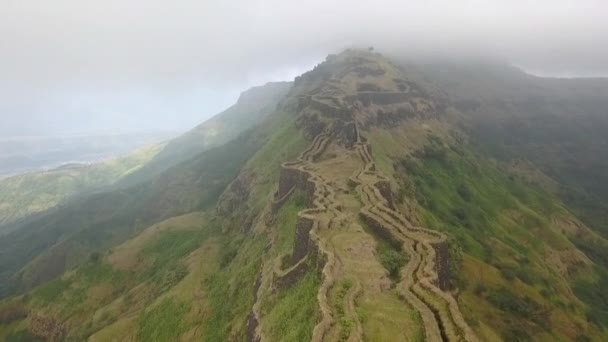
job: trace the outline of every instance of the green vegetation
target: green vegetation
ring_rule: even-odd
[[[351,333],[353,322],[349,318],[345,317],[344,300],[346,295],[353,285],[352,280],[348,279],[343,279],[338,287],[336,295],[335,302],[336,310],[338,317],[337,319],[341,327],[340,333],[339,337],[340,341],[346,341],[349,337]]]
[[[163,232],[152,241],[148,242],[140,252],[139,257],[143,259],[149,265],[141,275],[142,279],[152,278],[151,281],[156,282],[160,284],[161,291],[169,289],[178,283],[188,273],[181,261],[182,258],[187,255],[200,246],[204,237],[208,235],[211,229],[207,229],[203,231],[169,231]]]
[[[250,132],[228,144],[208,151],[193,159],[183,163],[151,182],[142,184],[123,190],[118,190],[97,194],[81,199],[29,221],[16,232],[0,240],[0,249],[5,250],[8,257],[0,259],[0,296],[13,292],[16,287],[32,287],[44,281],[49,280],[62,273],[65,269],[78,264],[79,260],[86,259],[91,252],[103,250],[123,241],[137,233],[145,226],[173,216],[207,208],[214,206],[227,185],[234,179],[243,165],[255,152],[263,142],[263,137],[254,135]],[[16,285],[8,281],[13,274],[26,265],[26,269]],[[55,241],[48,236],[62,237],[62,244],[55,246]],[[68,265],[60,265],[64,259],[70,260]],[[41,256],[31,264],[32,259],[37,256]]]
[[[526,296],[522,297],[518,296],[508,289],[503,287],[502,288],[487,290],[486,297],[489,302],[501,310],[515,315],[522,318],[531,320],[540,325],[546,325],[548,322],[547,318],[548,311],[543,309],[537,302]]]
[[[298,216],[298,212],[306,208],[307,205],[304,193],[298,190],[294,192],[284,205],[281,208],[277,214],[276,221],[281,233],[278,235],[277,250],[283,253],[291,252],[293,245],[295,236],[295,232]]]
[[[404,253],[401,246],[391,241],[386,239],[369,228],[367,224],[360,222],[368,234],[370,234],[376,241],[376,253],[378,260],[389,273],[389,276],[393,282],[398,282],[400,279],[400,269],[408,262],[408,258]]]
[[[457,285],[465,294],[466,307],[471,310],[466,314],[471,322],[484,321],[484,316],[513,323],[494,327],[508,340],[522,340],[526,337],[517,330],[520,324],[533,324],[534,329],[528,328],[527,333],[546,333],[555,329],[556,324],[551,318],[567,314],[581,319],[568,289],[572,284],[555,274],[543,256],[546,247],[562,250],[576,248],[562,232],[554,229],[552,217],[567,214],[566,210],[558,198],[548,192],[502,170],[495,164],[475,154],[465,145],[446,143],[441,137],[430,135],[426,147],[394,164],[396,182],[399,186],[397,201],[403,203],[405,198],[415,198],[421,209],[423,225],[446,232],[450,237],[450,272],[452,283]],[[476,286],[470,287],[471,275],[467,269],[473,270],[483,280]],[[483,307],[474,297],[482,296],[494,309]],[[478,266],[471,266],[471,257],[478,261]],[[588,270],[580,267],[579,274],[587,274]],[[491,272],[490,268],[498,272],[498,278]],[[476,293],[471,298],[465,293]],[[515,296],[512,288],[517,288]]]
[[[146,311],[141,313],[138,320],[138,327],[137,338],[141,341],[166,341],[168,342],[177,340],[185,330],[187,326],[184,321],[184,315],[188,312],[189,308],[186,303],[180,303],[168,298],[157,305]]]
[[[234,254],[229,252],[230,258],[222,257],[224,267],[209,277],[206,284],[208,291],[209,308],[211,315],[203,324],[203,340],[208,341],[223,341],[233,339],[242,339],[245,335],[244,323],[253,303],[253,286],[259,271],[260,263],[264,248],[268,241],[263,238],[259,238],[244,240],[240,238],[235,234],[228,234],[221,237],[225,241],[230,241],[234,239],[235,242],[224,242],[224,244],[232,244],[239,251]]]
[[[608,287],[608,272],[603,268],[598,267],[597,272],[599,275],[599,280],[591,281],[580,279],[575,282],[573,289],[578,298],[585,302],[588,307],[586,314],[587,319],[600,327],[604,328],[608,328],[608,294],[606,290]]]
[[[37,338],[33,336],[27,331],[22,330],[12,334],[8,335],[5,340],[5,342],[44,342],[44,340],[42,339]]]
[[[379,256],[379,259],[383,266],[389,271],[389,275],[394,281],[398,281],[400,278],[400,269],[405,265],[407,261],[407,257],[399,251],[392,249],[384,251],[383,250]]]
[[[563,211],[556,200],[550,195],[502,172],[488,162],[482,160],[458,146],[446,146],[438,137],[431,137],[430,144],[414,157],[405,158],[396,166],[399,171],[397,176],[402,184],[413,182],[415,191],[413,195],[424,209],[424,218],[428,225],[447,232],[452,235],[465,251],[481,259],[491,261],[493,250],[488,244],[490,238],[498,238],[522,257],[528,256],[540,242],[538,236],[543,236],[545,242],[557,247],[568,245],[567,239],[553,232],[547,219],[552,214]],[[509,212],[513,212],[513,217],[504,216]]]
[[[66,281],[60,278],[51,281],[35,291],[33,295],[38,299],[43,302],[49,303],[54,301],[60,298],[60,297],[69,286],[69,282]]]
[[[307,341],[311,339],[313,330],[318,318],[318,306],[316,297],[320,283],[315,268],[307,272],[305,276],[292,286],[280,292],[275,300],[275,303],[268,309],[269,311],[265,319],[269,324],[268,335],[270,340],[291,341],[295,342],[302,341]]]

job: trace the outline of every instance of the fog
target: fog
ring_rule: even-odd
[[[397,50],[413,58],[428,56],[484,56],[505,61],[542,75],[608,76],[608,3],[598,0],[561,1],[557,0],[521,1],[387,1],[255,0],[251,1],[67,0],[0,0],[0,136],[80,134],[106,132],[182,130],[192,126],[231,104],[246,87],[274,80],[288,80],[313,66],[328,54],[348,47],[373,45],[380,52]]]

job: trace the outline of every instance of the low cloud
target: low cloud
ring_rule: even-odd
[[[347,47],[372,45],[381,51],[398,51],[416,58],[427,56],[488,56],[501,59],[545,75],[608,76],[608,23],[605,19],[608,7],[604,1],[583,0],[575,1],[390,1],[298,1],[280,0],[258,1],[58,0],[47,2],[28,0],[4,0],[0,6],[0,114],[2,121],[0,135],[54,134],[101,130],[140,130],[183,129],[203,120],[231,103],[243,88],[270,80],[289,79],[311,67],[327,54]]]

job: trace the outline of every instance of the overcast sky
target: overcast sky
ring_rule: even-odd
[[[0,136],[73,134],[145,130],[181,130],[192,126],[231,104],[244,88],[274,80],[288,80],[313,66],[327,54],[347,47],[374,45],[379,52],[397,47],[414,55],[429,53],[442,55],[477,54],[493,56],[536,72],[551,75],[608,76],[608,2],[599,0],[562,1],[558,0],[519,1],[461,0],[388,1],[322,0],[62,0],[0,0]]]

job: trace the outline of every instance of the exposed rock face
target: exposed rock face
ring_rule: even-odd
[[[305,193],[309,203],[311,202],[314,191],[314,184],[309,181],[309,174],[298,169],[282,167],[280,172],[279,185],[277,195],[277,200],[282,200],[289,195],[292,190],[297,188],[301,190]]]
[[[280,276],[274,278],[274,284],[277,288],[281,289],[289,287],[295,283],[307,273],[309,269],[309,264],[306,262],[297,263],[293,268],[289,269],[286,273]]]
[[[350,102],[358,101],[367,106],[374,104],[381,105],[388,105],[401,103],[405,103],[412,98],[412,94],[408,92],[376,92],[371,91],[367,92],[361,92],[354,96],[348,98]]]
[[[334,126],[334,135],[336,139],[336,142],[350,149],[357,141],[357,129],[355,123],[352,121],[344,122],[346,121],[337,121]]]
[[[363,221],[377,234],[384,239],[391,242],[392,246],[401,247],[402,242],[396,239],[392,233],[390,228],[386,226],[371,216],[366,214],[365,212],[361,212],[360,215]]]
[[[259,324],[258,320],[253,310],[252,310],[247,318],[247,342],[260,342],[262,337],[256,334],[256,330]],[[254,302],[256,302],[258,298],[258,291],[261,285],[261,275],[258,275],[254,284],[253,290],[253,294]]]
[[[310,112],[312,113],[307,113],[300,116],[297,121],[297,125],[302,131],[307,138],[311,139],[322,132],[325,128],[326,124],[319,119],[319,115],[315,112]]]
[[[376,183],[375,182],[375,187],[379,190],[384,199],[386,200],[389,207],[390,208],[394,210],[395,208],[394,203],[394,199],[392,191],[391,192],[390,182],[386,181],[387,180],[383,180]]]
[[[299,216],[298,221],[297,220],[294,242],[292,258],[292,263],[295,264],[307,255],[309,250],[310,230],[312,229],[314,222],[311,218]]]
[[[256,177],[254,172],[250,170],[245,170],[239,174],[239,175],[230,185],[228,189],[221,198],[217,207],[217,212],[223,216],[229,216],[238,208],[248,200],[251,186],[255,180]]]
[[[444,241],[433,245],[435,251],[436,259],[435,263],[436,267],[436,271],[438,276],[437,285],[441,290],[445,291],[450,288],[449,269],[448,263],[449,255],[448,241]]]

